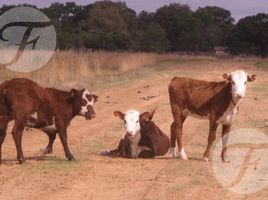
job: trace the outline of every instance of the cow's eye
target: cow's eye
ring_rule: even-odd
[[[126,124],[126,120],[124,120],[124,124]]]
[[[246,85],[247,84],[247,80],[244,84]]]
[[[87,105],[87,101],[84,99],[82,99],[82,106],[86,106]]]
[[[136,123],[140,122],[138,121],[137,119]]]
[[[230,82],[234,85],[236,83],[233,81]]]

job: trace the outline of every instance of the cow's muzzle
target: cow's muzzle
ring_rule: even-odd
[[[85,116],[86,120],[89,120],[94,119],[96,115],[94,114],[96,113],[92,113],[92,114],[88,112],[86,112]]]
[[[88,120],[94,119],[96,115],[94,111],[93,106],[89,105],[88,107],[87,105],[87,112],[85,114],[85,118]]]

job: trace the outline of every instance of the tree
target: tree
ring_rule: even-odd
[[[237,23],[236,27],[232,33],[232,36],[229,43],[230,49],[231,47],[232,52],[237,53],[251,53],[264,57],[266,57],[268,52],[268,14],[261,13],[254,16],[249,16],[242,19]]]
[[[229,35],[232,30],[233,26],[234,19],[231,17],[231,13],[227,10],[219,7],[213,6],[214,7],[208,6],[206,7],[197,9],[194,15],[200,20],[200,27],[199,29],[201,32],[203,44],[204,45],[203,47],[207,49],[211,48],[217,45],[225,45],[227,41]]]
[[[175,51],[180,50],[180,38],[178,37],[182,31],[186,29],[187,24],[185,22],[192,14],[192,12],[188,5],[183,5],[176,3],[173,4],[167,5],[160,8],[156,11],[155,16],[156,20],[166,32],[167,33],[167,37],[169,41],[170,51]]]
[[[168,44],[167,35],[164,29],[157,23],[150,23],[146,29],[144,31],[142,38],[142,43],[141,50],[149,52],[165,52],[168,48]]]

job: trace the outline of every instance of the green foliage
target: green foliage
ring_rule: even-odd
[[[231,49],[234,53],[238,53],[255,54],[264,57],[266,57],[268,52],[268,14],[256,14],[258,15],[246,17],[240,20],[233,31],[229,42]]]
[[[41,9],[51,20],[55,26],[57,33],[57,47],[60,49],[80,48],[99,49],[111,51],[123,50],[136,51],[158,52],[177,51],[210,51],[216,46],[227,46],[235,54],[243,53],[254,54],[265,57],[268,51],[268,14],[260,14],[243,18],[235,25],[230,12],[226,9],[214,6],[208,6],[200,8],[193,12],[188,5],[183,5],[178,3],[174,3],[161,7],[154,12],[150,12],[142,11],[137,15],[135,11],[127,7],[124,2],[116,2],[105,0],[83,6],[79,6],[74,2],[61,3],[57,2],[50,5],[49,7]],[[17,5],[3,5],[0,9],[1,14]],[[34,5],[24,4],[24,6],[30,6],[35,7]]]
[[[164,28],[167,33],[167,39],[169,40],[170,50],[173,51],[181,50],[180,45],[181,40],[180,35],[187,28],[187,24],[186,22],[189,17],[191,17],[192,12],[190,8],[186,5],[176,4],[171,4],[167,6],[164,6],[158,9],[155,14],[156,21]]]

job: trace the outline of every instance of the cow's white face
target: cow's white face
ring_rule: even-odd
[[[246,92],[247,75],[244,71],[234,71],[236,72],[232,72],[231,75],[232,92],[233,97],[239,99],[244,97]]]
[[[93,108],[94,102],[96,102],[98,97],[97,96],[92,94],[86,89],[84,89],[81,96],[80,102],[81,106],[81,110],[80,110],[79,114],[86,117],[86,119],[91,119],[95,117],[95,113]]]
[[[115,111],[114,114],[116,116],[123,120],[124,122],[125,133],[130,139],[133,138],[140,133],[141,127],[141,123],[152,120],[154,114],[156,109],[153,110],[153,112],[145,112],[141,114],[140,113],[139,111],[131,109],[132,110],[129,110],[124,113],[123,113],[120,111]]]
[[[140,132],[140,124],[139,119],[140,113],[138,111],[134,110],[127,110],[129,111],[125,112],[124,119],[124,125],[126,133],[128,137],[133,137],[138,133]]]
[[[86,113],[87,111],[88,113],[88,108],[86,108],[90,105],[93,106],[94,104],[94,100],[91,96],[90,98],[91,94],[90,93],[86,88],[82,94],[82,101],[80,114],[84,116]]]
[[[241,70],[237,70],[237,71],[232,72],[229,74],[225,74],[223,75],[225,79],[226,79],[231,83],[232,87],[232,96],[234,101],[237,102],[245,96],[246,92],[246,85],[248,81],[254,81],[255,79],[255,75],[249,75],[245,72]]]
[[[140,112],[135,110],[127,110],[123,115],[123,113],[119,111],[115,111],[114,114],[116,116],[123,120],[124,124],[125,131],[125,135],[127,135],[130,139],[135,137],[136,135],[140,133],[141,126],[140,125]]]

